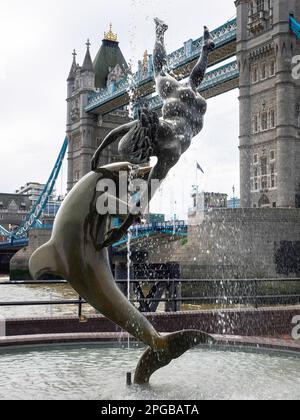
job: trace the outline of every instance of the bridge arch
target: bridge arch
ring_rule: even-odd
[[[260,208],[267,208],[271,207],[271,204],[269,198],[265,194],[259,199],[258,206]]]

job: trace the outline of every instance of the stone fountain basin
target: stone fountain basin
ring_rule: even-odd
[[[300,343],[276,340],[235,337],[216,337],[219,344],[213,348],[200,347],[191,351],[153,375],[149,388],[126,387],[126,373],[134,370],[143,350],[133,341],[128,344],[127,336],[102,334],[72,334],[58,336],[27,336],[21,343],[22,337],[10,337],[0,340],[3,347],[0,351],[0,399],[30,399],[102,400],[106,399],[133,400],[137,399],[148,400],[162,399],[167,400],[217,400],[264,399],[281,400],[300,399]]]

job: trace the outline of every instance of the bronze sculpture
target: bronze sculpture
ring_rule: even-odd
[[[66,279],[77,292],[83,298],[105,316],[149,347],[142,359],[137,370],[135,382],[141,384],[147,383],[152,373],[169,363],[189,349],[201,343],[206,343],[212,340],[209,336],[199,331],[185,331],[165,336],[160,335],[140,312],[132,305],[128,301],[116,285],[110,267],[107,248],[102,246],[105,234],[110,225],[111,219],[114,215],[99,216],[96,207],[96,202],[99,195],[97,191],[97,183],[104,178],[109,178],[117,181],[119,170],[129,170],[127,163],[121,164],[109,165],[87,175],[75,186],[64,201],[55,220],[51,240],[35,252],[30,259],[30,271],[35,280],[46,274],[58,275]],[[144,175],[150,169],[144,168],[138,176]]]
[[[135,164],[140,164],[148,162],[151,156],[156,156],[158,160],[149,177],[149,183],[153,179],[161,181],[165,179],[170,169],[176,165],[182,155],[190,147],[193,137],[200,133],[203,127],[203,119],[207,109],[206,101],[197,90],[204,78],[208,64],[209,52],[214,49],[214,42],[207,27],[204,27],[204,41],[201,55],[187,82],[181,84],[173,77],[169,75],[166,68],[167,62],[167,55],[164,40],[165,33],[168,27],[163,21],[155,18],[156,30],[156,41],[154,49],[154,71],[157,90],[164,102],[162,113],[162,118],[158,118],[157,114],[144,109],[139,114],[139,119],[114,130],[107,136],[96,152],[92,160],[92,170],[96,170],[101,152],[114,142],[120,139],[119,146],[119,152],[122,160]],[[136,217],[129,212],[127,219],[123,222],[122,226],[109,232],[104,246],[108,246],[122,238]],[[153,189],[150,194],[154,195]]]
[[[177,162],[183,152],[190,146],[191,140],[202,129],[206,103],[196,89],[203,79],[207,65],[209,50],[213,48],[213,42],[207,29],[205,28],[203,53],[187,84],[182,85],[165,73],[166,55],[164,44],[164,36],[167,26],[156,18],[156,33],[157,37],[154,56],[155,75],[158,91],[164,100],[163,118],[159,120],[156,114],[145,110],[140,113],[139,120],[114,131],[96,153],[92,163],[93,171],[80,180],[65,199],[56,217],[51,240],[32,255],[30,262],[30,270],[33,278],[37,279],[46,274],[58,275],[68,280],[79,295],[105,316],[148,346],[138,365],[135,376],[135,384],[147,384],[151,376],[155,371],[168,364],[191,348],[201,343],[209,343],[214,340],[208,335],[200,331],[183,331],[167,335],[160,335],[143,315],[126,299],[115,283],[110,266],[107,247],[121,238],[137,215],[124,216],[121,228],[108,233],[112,225],[112,220],[118,213],[101,215],[97,210],[96,202],[101,194],[106,194],[96,189],[100,180],[111,179],[118,186],[120,171],[131,172],[131,164],[146,163],[152,155],[158,156],[158,164],[154,167],[139,167],[135,177],[145,179],[149,182],[153,179],[163,180],[169,171]],[[129,162],[108,165],[98,169],[97,162],[102,149],[120,137],[124,135],[120,145],[120,152]],[[116,197],[117,209],[121,205],[120,198]]]

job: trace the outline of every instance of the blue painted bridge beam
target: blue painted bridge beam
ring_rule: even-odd
[[[236,60],[214,70],[207,73],[202,84],[201,85],[198,90],[206,99],[210,98],[219,94],[224,93],[237,87],[238,87],[239,75],[238,65]],[[163,107],[163,100],[158,96],[155,96],[144,99],[144,103],[152,110],[157,110]]]
[[[12,242],[18,240],[23,240],[27,237],[29,230],[40,225],[40,221],[39,220],[47,205],[49,198],[52,193],[58,176],[60,172],[63,161],[68,147],[68,140],[69,139],[65,138],[57,159],[55,163],[54,167],[46,184],[39,198],[24,222],[19,228],[13,231],[9,231],[0,226],[0,236],[7,238],[8,242]]]
[[[296,38],[300,39],[300,23],[292,16],[290,16],[290,28],[294,34],[298,37]]]
[[[172,237],[183,238],[187,236],[188,226],[184,222],[180,222],[175,224],[163,223],[157,223],[146,225],[136,225],[131,228],[132,238],[132,243],[138,240],[144,239],[159,235],[170,236]],[[23,247],[28,245],[28,238],[14,239],[13,238],[6,242],[0,242],[0,250],[5,250],[14,248],[19,249]],[[113,245],[114,249],[121,247],[123,245],[127,244],[128,240],[128,236],[126,236],[117,243]]]
[[[38,222],[41,216],[47,205],[49,199],[52,193],[58,176],[60,172],[63,161],[68,147],[68,138],[65,138],[62,147],[60,151],[56,162],[42,193],[30,213],[27,217],[23,225],[18,229],[11,234],[11,237],[15,239],[19,239],[23,238],[27,236],[29,230],[35,226]]]
[[[146,73],[136,72],[135,74],[125,78],[116,84],[100,91],[90,95],[86,109],[85,107],[86,112],[90,112],[103,115],[129,104],[129,92],[134,91],[137,97],[145,97],[152,94],[155,90],[153,60],[151,55],[150,60],[151,65],[148,66]],[[191,70],[200,56],[203,43],[203,36],[195,41],[191,40],[185,42],[183,47],[175,51],[168,56],[168,70],[170,73],[174,72],[179,80],[183,79],[189,75]],[[231,57],[235,56],[236,52],[236,42],[237,20],[233,19],[211,32],[215,42],[216,48],[210,55],[209,67],[215,65]]]

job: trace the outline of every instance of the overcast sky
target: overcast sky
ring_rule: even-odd
[[[145,50],[152,51],[154,42],[153,17],[157,16],[166,20],[170,27],[167,37],[167,47],[170,52],[182,46],[183,42],[191,38],[195,39],[202,35],[204,24],[213,29],[235,16],[235,8],[233,0],[137,0],[114,0],[110,1],[96,0],[0,0],[0,132],[0,192],[12,192],[27,181],[46,182],[65,136],[66,110],[66,80],[72,61],[71,53],[75,47],[78,52],[78,62],[83,63],[86,39],[90,38],[92,45],[91,50],[94,57],[100,47],[104,32],[112,21],[114,31],[118,34],[121,48],[126,59],[135,62],[142,57]],[[204,129],[170,175],[163,192],[156,201],[155,211],[164,210],[184,215],[191,186],[195,181],[195,159],[199,161],[205,171],[205,175],[198,175],[200,190],[229,193],[231,196],[233,184],[239,190],[238,137],[238,111],[237,90],[219,97],[209,100]],[[56,185],[59,194],[65,187],[66,162],[63,176]],[[177,209],[173,203],[177,200]]]

